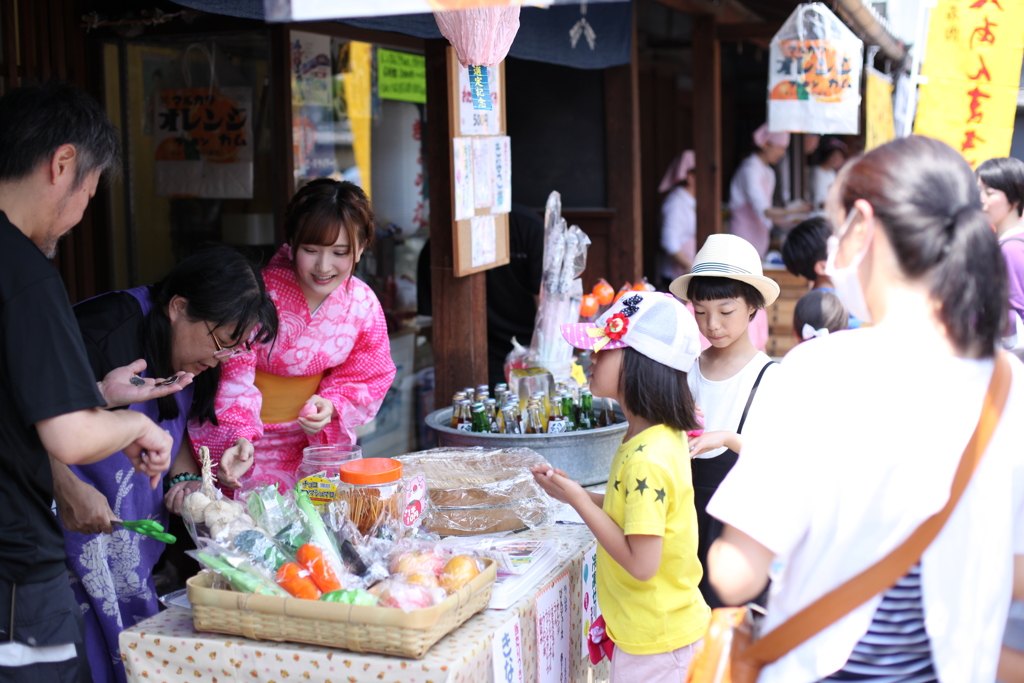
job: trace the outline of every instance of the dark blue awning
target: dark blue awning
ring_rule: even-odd
[[[521,26],[508,55],[512,57],[584,69],[601,69],[630,62],[632,13],[631,2],[588,2],[584,16],[579,5],[556,5],[546,9],[527,7],[521,10],[520,20]],[[442,38],[432,14],[418,14],[346,19],[341,22],[359,28],[395,32],[427,39]],[[250,19],[264,20],[264,0],[176,0],[177,4],[206,12]],[[580,36],[573,47],[569,31],[582,19],[586,19],[596,36],[592,50],[585,36]]]

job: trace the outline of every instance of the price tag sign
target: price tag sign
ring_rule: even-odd
[[[404,525],[408,527],[416,525],[420,518],[424,509],[427,492],[427,487],[424,475],[418,475],[408,482],[406,489],[406,505],[402,519]]]
[[[524,679],[522,651],[522,641],[519,617],[514,617],[509,620],[496,632],[492,641],[493,682],[498,683],[523,683]]]

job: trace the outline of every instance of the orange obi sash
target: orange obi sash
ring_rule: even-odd
[[[323,373],[312,376],[285,377],[257,370],[255,374],[254,384],[262,395],[261,421],[265,424],[282,424],[296,420],[302,407],[311,396],[317,393]]]

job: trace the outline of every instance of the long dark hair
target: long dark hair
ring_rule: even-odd
[[[654,425],[663,424],[680,431],[691,431],[699,428],[695,415],[696,403],[689,389],[686,373],[662,364],[629,347],[624,347],[619,380],[619,389],[623,398],[625,409]]]
[[[870,202],[894,251],[901,270],[906,277],[928,282],[931,296],[940,304],[939,317],[958,352],[969,357],[992,357],[1004,326],[1007,295],[1005,267],[996,238],[982,210],[974,174],[961,156],[944,142],[921,136],[913,136],[893,141],[871,151],[848,167],[840,177],[840,197],[847,214],[858,198]]]
[[[182,261],[161,281],[150,287],[152,307],[143,324],[143,347],[151,376],[168,377],[176,372],[172,365],[172,331],[166,308],[175,295],[187,300],[186,314],[189,319],[206,321],[214,328],[222,327],[229,331],[232,345],[249,341],[256,343],[270,343],[277,335],[278,315],[256,265],[229,247],[215,247],[195,254]],[[189,419],[208,420],[216,425],[214,402],[221,370],[219,365],[203,372],[195,377],[193,399]],[[180,415],[173,395],[158,399],[160,421],[175,419]],[[243,336],[254,324],[257,328],[253,340],[247,340]]]

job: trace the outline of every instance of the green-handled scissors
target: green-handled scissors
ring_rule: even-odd
[[[124,528],[151,537],[166,544],[172,544],[176,543],[176,537],[166,532],[162,524],[154,520],[125,520],[118,523]]]

